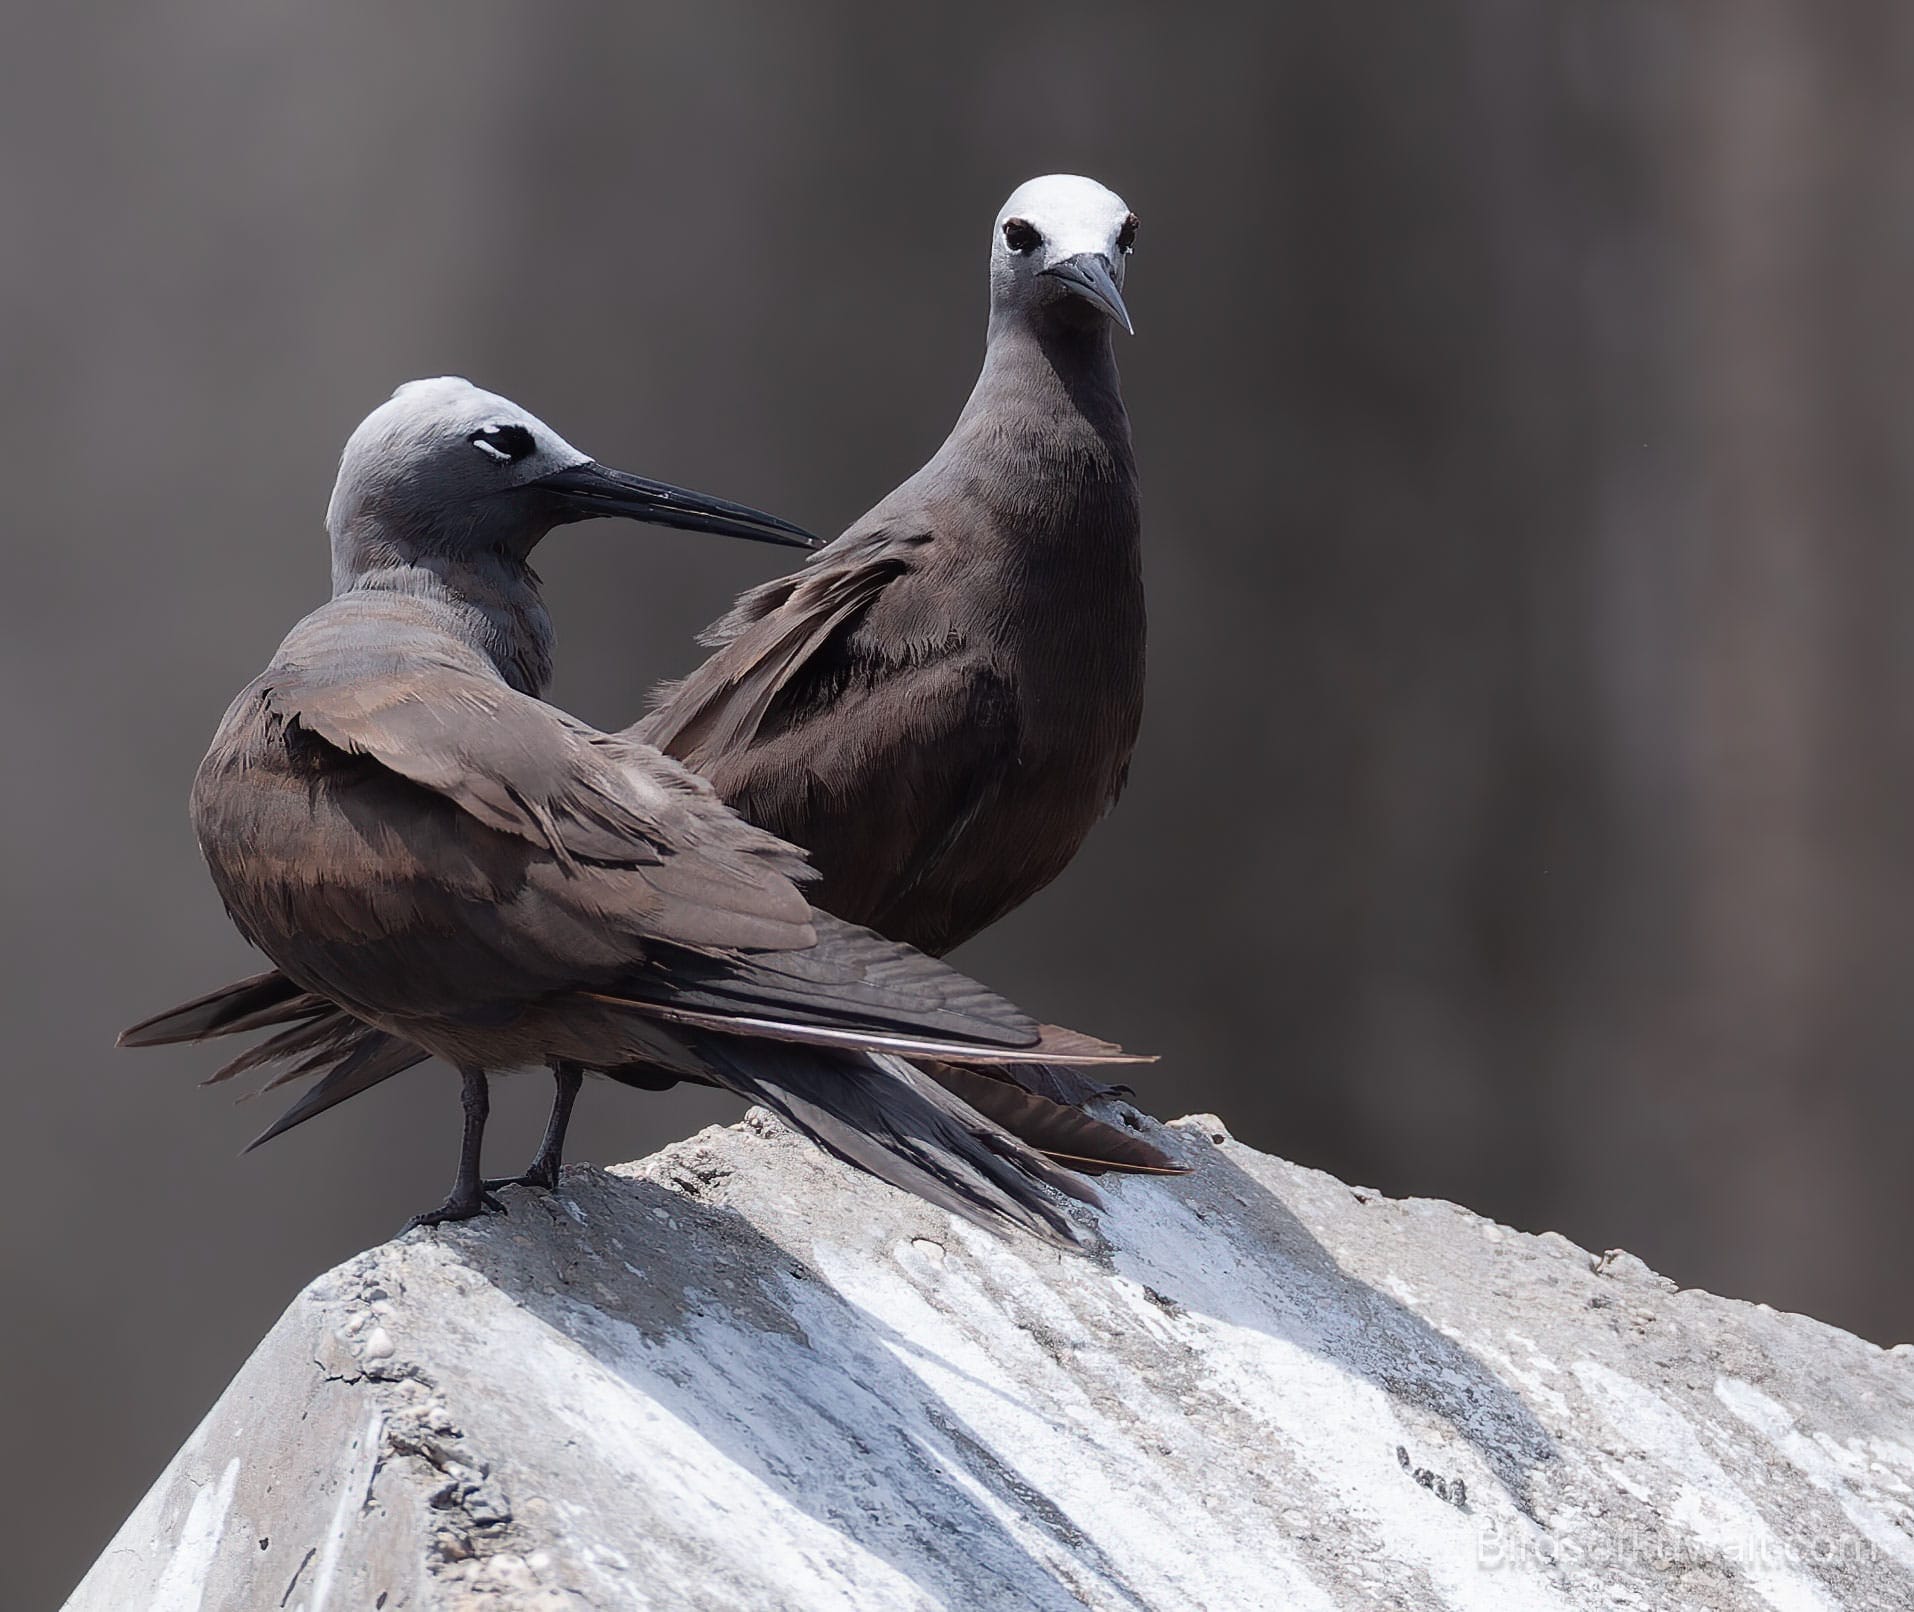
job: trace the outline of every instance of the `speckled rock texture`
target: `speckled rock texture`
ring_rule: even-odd
[[[1195,1169],[1184,1179],[1108,1179],[1106,1211],[1072,1210],[1099,1245],[1087,1258],[981,1232],[841,1167],[759,1114],[614,1170],[571,1169],[554,1199],[513,1191],[508,1216],[405,1237],[330,1272],[297,1297],[68,1603],[77,1612],[359,1612],[602,1609],[1283,1609],[1914,1609],[1914,1349],[1881,1350],[1822,1323],[1675,1287],[1630,1256],[1512,1232],[1443,1202],[1390,1200],[1239,1146],[1208,1116],[1161,1127],[1119,1108]]]

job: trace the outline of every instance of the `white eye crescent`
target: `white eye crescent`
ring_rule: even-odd
[[[536,450],[536,443],[530,431],[522,425],[508,424],[488,427],[472,433],[468,439],[471,445],[499,464],[510,463],[526,458]]]

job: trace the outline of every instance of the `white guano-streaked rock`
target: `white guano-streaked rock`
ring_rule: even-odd
[[[569,1170],[555,1199],[513,1192],[508,1216],[405,1237],[326,1274],[295,1300],[75,1593],[74,1612],[367,1612],[584,1608],[1101,1609],[1752,1609],[1905,1612],[1914,1605],[1914,1350],[1884,1351],[1818,1322],[1675,1287],[1630,1256],[1512,1232],[1443,1202],[1390,1200],[1237,1145],[1211,1117],[1142,1125],[1195,1170],[1177,1180],[1106,1179],[1107,1210],[1079,1212],[1103,1243],[1089,1258],[982,1232],[857,1175],[757,1115],[625,1167]]]

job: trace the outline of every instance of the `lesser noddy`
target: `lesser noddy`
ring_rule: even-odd
[[[348,441],[329,511],[334,597],[294,627],[267,668],[233,702],[194,781],[191,816],[216,886],[237,926],[301,992],[461,1071],[465,1120],[454,1190],[417,1224],[468,1218],[492,1203],[479,1169],[491,1071],[542,1063],[558,1070],[565,1114],[581,1071],[634,1068],[717,1084],[766,1105],[835,1155],[978,1222],[1014,1224],[1063,1244],[1076,1235],[1039,1182],[1085,1197],[1069,1176],[924,1076],[900,1055],[981,1059],[1116,1051],[1044,1026],[933,958],[813,909],[799,886],[810,875],[802,851],[739,818],[693,773],[632,736],[601,733],[537,698],[551,671],[552,633],[529,556],[553,526],[598,513],[775,542],[805,541],[799,529],[750,509],[601,467],[514,403],[453,377],[404,385]]]
[[[939,956],[1003,916],[1058,875],[1123,787],[1141,716],[1145,634],[1137,479],[1114,353],[1114,329],[1132,329],[1121,289],[1138,222],[1122,199],[1091,179],[1055,174],[1020,185],[994,220],[990,259],[990,316],[983,370],[949,437],[927,464],[795,574],[751,590],[703,638],[715,651],[690,677],[660,689],[652,712],[628,731],[701,772],[744,817],[808,849],[822,879],[809,893],[821,908]],[[1057,1065],[983,1072],[937,1066],[933,1075],[1054,1156],[1094,1168],[1169,1169],[1168,1156],[1068,1107],[1109,1089]],[[194,1039],[305,1017],[316,1006],[265,975],[157,1017],[135,1032],[146,1041]],[[316,1025],[288,1074],[324,1075],[267,1135],[276,1134],[406,1065],[402,1052]]]

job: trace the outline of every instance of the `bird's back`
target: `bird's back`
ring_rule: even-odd
[[[457,665],[496,682],[490,662],[462,641],[441,605],[401,593],[336,598],[294,627],[269,666],[233,701],[196,775],[190,803],[195,832],[221,898],[246,939],[274,958],[298,982],[372,1018],[385,1015],[392,980],[404,979],[407,1003],[423,1014],[461,1011],[497,970],[497,989],[515,996],[529,983],[495,959],[463,958],[451,967],[429,937],[431,909],[500,903],[524,882],[529,858],[525,844],[474,823],[441,795],[405,779],[372,758],[325,742],[301,722],[285,691],[318,676],[346,689],[388,687],[414,665]]]

